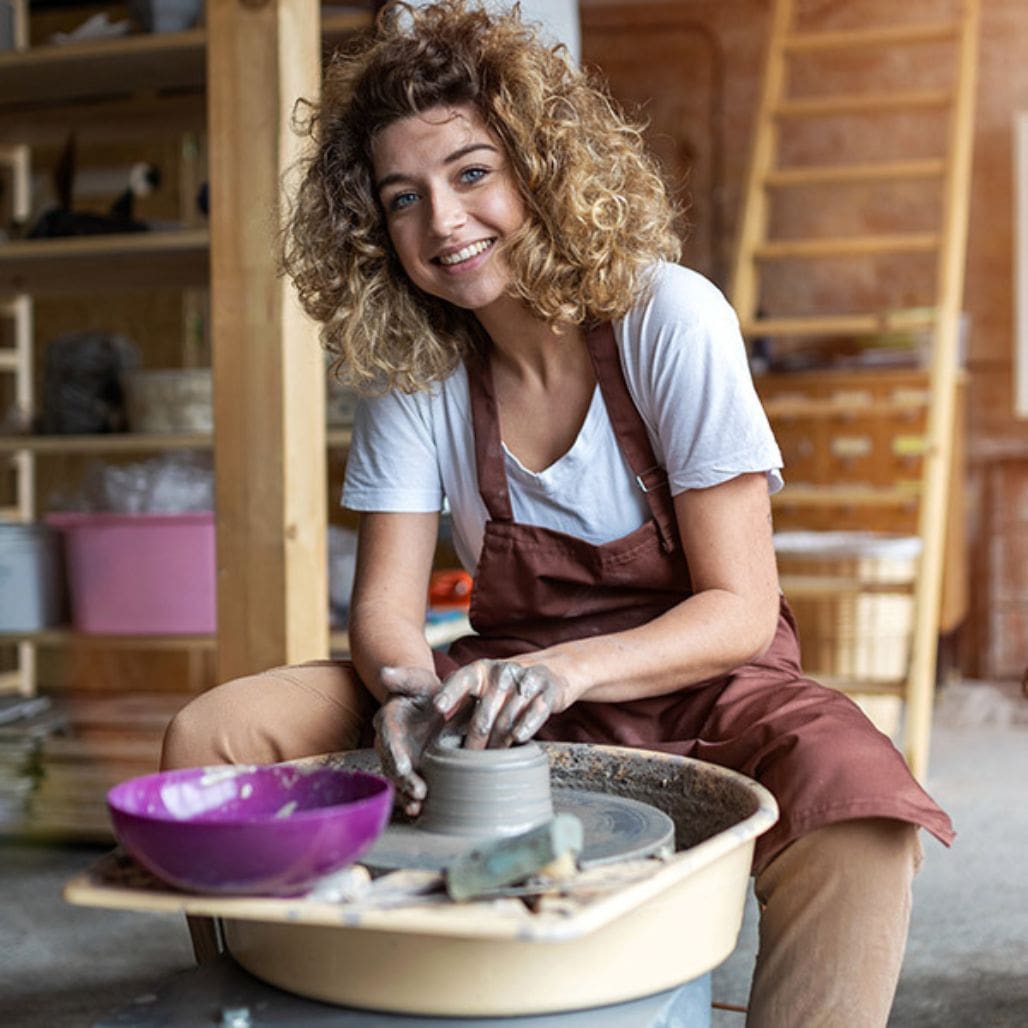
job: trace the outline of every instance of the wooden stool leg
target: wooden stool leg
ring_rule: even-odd
[[[225,949],[220,923],[217,919],[210,917],[187,915],[187,923],[194,951],[195,958],[198,965],[212,962],[218,959]]]

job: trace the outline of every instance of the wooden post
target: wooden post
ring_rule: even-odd
[[[328,649],[326,547],[325,373],[315,328],[297,305],[290,283],[277,275],[277,235],[283,209],[282,177],[301,154],[302,141],[290,127],[296,99],[317,97],[320,86],[320,12],[316,0],[221,0],[208,5],[207,77],[211,222],[211,289],[218,556],[218,678],[222,681],[272,666],[327,656]]]

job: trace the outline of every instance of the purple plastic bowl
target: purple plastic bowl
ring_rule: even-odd
[[[356,861],[385,828],[392,810],[393,788],[387,779],[370,773],[339,768],[280,765],[254,766],[241,765],[186,769],[147,775],[123,782],[108,792],[107,801],[114,831],[120,845],[148,870],[168,883],[192,892],[292,896],[306,890],[319,878]]]

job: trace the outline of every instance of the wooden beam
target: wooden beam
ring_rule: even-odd
[[[211,178],[211,246],[216,488],[218,540],[218,677],[221,681],[276,665],[324,657],[328,655],[324,367],[314,325],[303,316],[289,283],[277,275],[277,234],[282,214],[281,177],[301,156],[301,144],[290,123],[297,98],[317,98],[320,84],[319,5],[313,0],[272,0],[256,5],[237,0],[208,4],[208,113]]]

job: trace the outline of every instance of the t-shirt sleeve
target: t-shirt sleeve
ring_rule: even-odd
[[[343,489],[342,505],[353,510],[365,512],[433,512],[441,509],[443,496],[438,463],[431,425],[430,397],[424,393],[412,395],[397,392],[361,400],[356,412]]]
[[[720,291],[702,276],[676,265],[664,265],[657,272],[651,297],[622,322],[622,355],[629,387],[654,439],[659,456],[667,470],[672,493],[713,486],[745,473],[766,472],[771,493],[782,488],[782,457],[753,383],[736,314]]]

